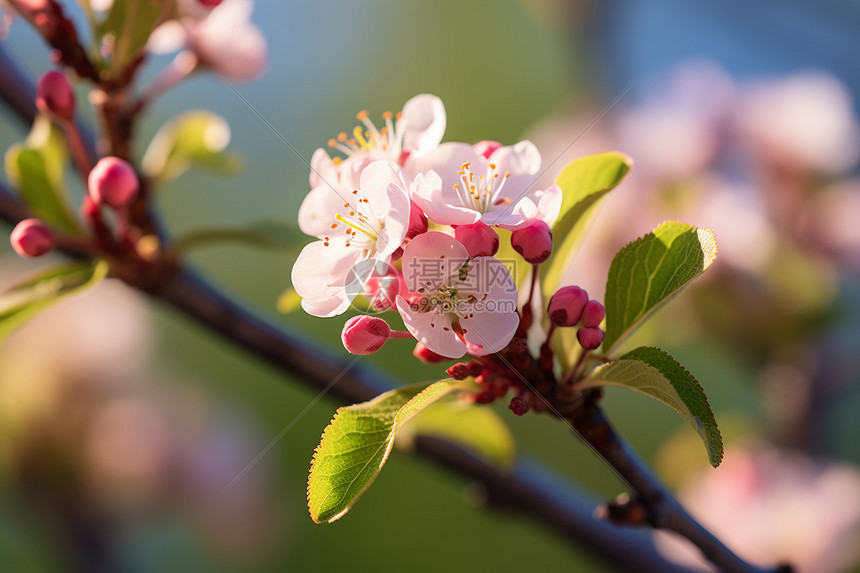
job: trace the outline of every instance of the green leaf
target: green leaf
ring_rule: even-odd
[[[114,73],[118,73],[131,63],[144,48],[152,32],[161,22],[165,13],[172,3],[161,0],[115,0],[105,18],[97,27],[97,35],[101,38],[108,37],[107,41],[113,46],[110,55],[111,68]]]
[[[696,379],[670,355],[661,349],[650,347],[639,347],[616,360],[598,368],[586,379],[581,383],[581,387],[606,386],[617,386],[633,390],[652,397],[672,408],[691,424],[703,441],[707,450],[710,463],[717,468],[723,457],[723,447],[721,435],[704,391]]]
[[[35,119],[30,133],[24,143],[10,147],[5,156],[5,170],[10,181],[34,215],[60,230],[72,234],[79,234],[83,232],[69,205],[64,175],[68,158],[68,152],[63,135],[60,130],[46,117],[40,115]]]
[[[53,267],[14,286],[0,296],[0,340],[26,321],[62,298],[85,289],[97,283],[107,275],[109,265],[103,261],[96,262],[76,262]]]
[[[431,404],[453,391],[467,387],[471,382],[459,382],[448,379],[433,383],[412,385],[387,392],[370,401],[338,409],[332,421],[323,433],[321,442],[315,451],[310,471],[308,486],[308,504],[311,517],[317,523],[334,521],[343,516],[374,481],[388,457],[397,433],[406,422]]]
[[[609,269],[605,296],[606,318],[606,335],[602,346],[608,354],[633,331],[635,326],[650,314],[664,304],[683,287],[710,267],[717,255],[716,239],[712,230],[675,222],[665,222],[650,233],[622,248],[615,256]]]
[[[470,404],[460,400],[443,400],[432,405],[419,414],[403,427],[398,435],[397,445],[399,449],[411,449],[417,436],[430,436],[442,438],[460,445],[476,454],[487,462],[505,468],[511,468],[516,458],[515,441],[508,427],[491,407]]]
[[[555,179],[555,184],[562,188],[563,198],[559,216],[552,228],[553,238],[553,251],[551,257],[541,265],[540,276],[544,301],[548,299],[559,287],[565,269],[574,251],[581,241],[590,219],[601,199],[622,182],[632,165],[632,160],[623,154],[615,152],[608,152],[583,157],[573,161],[564,168]]]
[[[193,165],[205,167],[222,175],[234,175],[242,170],[242,162],[238,155],[225,151],[230,140],[231,134],[229,126],[223,118],[208,111],[194,110],[177,117],[167,123],[159,129],[146,152],[142,161],[142,170],[148,176],[163,182],[175,179]]]

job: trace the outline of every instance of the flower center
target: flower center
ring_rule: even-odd
[[[486,213],[495,206],[502,205],[511,201],[507,199],[497,199],[501,192],[511,172],[506,172],[502,178],[495,163],[489,163],[485,175],[477,175],[472,171],[470,162],[465,162],[457,173],[460,177],[460,183],[452,185],[457,193],[463,207]]]
[[[369,200],[359,194],[359,190],[353,190],[353,199],[344,203],[343,213],[339,212],[334,215],[334,221],[330,227],[333,232],[342,227],[346,237],[345,246],[357,248],[366,251],[364,256],[369,257],[375,254],[379,230],[384,227],[384,221],[380,221],[374,214]],[[324,246],[330,246],[331,236],[324,237]]]
[[[399,113],[395,116],[389,110],[382,114],[386,125],[378,129],[370,119],[368,111],[362,111],[355,116],[365,126],[356,126],[352,133],[353,137],[349,137],[346,132],[342,132],[336,137],[328,141],[329,146],[345,154],[347,159],[359,154],[372,154],[375,158],[392,160],[403,164],[402,157],[403,130],[398,131],[393,120],[399,120],[403,114]],[[336,165],[342,162],[341,158],[335,157],[333,161]]]

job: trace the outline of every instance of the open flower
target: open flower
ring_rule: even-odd
[[[554,222],[560,210],[562,195],[561,190],[554,185],[545,190],[531,189],[540,168],[541,157],[536,147],[529,141],[521,141],[515,145],[499,147],[486,158],[470,145],[462,143],[448,143],[441,145],[432,153],[416,159],[412,168],[421,171],[434,171],[439,177],[425,177],[422,185],[418,187],[412,198],[425,212],[430,219],[439,224],[464,225],[480,222],[513,230],[524,227],[535,219],[540,219],[550,225]]]
[[[196,11],[185,9],[192,3],[180,2],[180,19],[166,22],[157,28],[151,36],[147,45],[148,49],[156,53],[171,53],[185,46],[194,54],[201,65],[208,67],[229,80],[246,81],[253,79],[263,72],[267,63],[267,43],[261,32],[250,20],[253,5],[251,0],[225,0],[212,9],[202,7]]]
[[[396,300],[398,310],[409,332],[428,349],[440,355],[453,358],[460,358],[467,350],[476,355],[485,355],[500,351],[510,343],[519,323],[516,285],[504,264],[492,257],[486,256],[470,259],[466,247],[447,234],[432,231],[415,237],[404,249],[403,270],[406,287],[415,294],[408,300],[399,294]]]
[[[292,282],[296,291],[302,298],[302,306],[309,314],[322,317],[335,316],[345,311],[355,295],[362,291],[362,279],[378,267],[385,269],[392,253],[402,245],[409,227],[410,204],[406,185],[398,165],[388,161],[378,161],[369,165],[361,174],[359,189],[355,189],[342,198],[331,191],[315,205],[317,210],[304,212],[300,217],[314,217],[311,222],[300,218],[300,226],[304,229],[311,227],[318,228],[324,209],[328,205],[328,231],[321,239],[306,246],[300,254],[292,270]],[[327,197],[333,197],[339,201],[335,206]]]
[[[317,150],[311,163],[311,184],[313,188],[325,181],[331,183],[332,172],[336,172],[341,179],[358,174],[370,162],[376,160],[391,160],[405,167],[410,159],[423,156],[437,148],[443,136],[446,126],[446,115],[444,105],[439,97],[428,94],[420,94],[407,101],[401,113],[394,114],[389,111],[382,114],[386,125],[378,128],[371,120],[367,111],[361,111],[355,118],[363,124],[354,128],[351,134],[343,132],[328,141],[329,147],[342,153],[343,157],[332,158],[321,148]],[[418,172],[407,168],[408,181]]]

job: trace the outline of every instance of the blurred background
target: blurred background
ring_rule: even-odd
[[[156,102],[140,125],[135,152],[140,157],[160,125],[188,109],[208,109],[226,118],[233,133],[230,148],[244,157],[244,170],[232,178],[193,169],[160,189],[156,204],[176,237],[200,227],[237,226],[273,219],[293,223],[308,186],[308,158],[334,134],[353,128],[355,112],[366,108],[375,119],[419,93],[435,93],[446,103],[449,141],[532,139],[542,151],[547,183],[570,160],[588,153],[618,149],[635,159],[634,173],[606,201],[566,278],[599,298],[613,252],[668,218],[714,228],[721,252],[713,268],[628,342],[663,346],[694,373],[708,394],[728,447],[722,468],[712,471],[697,436],[674,413],[643,396],[607,391],[607,409],[621,431],[712,530],[744,556],[764,564],[791,559],[807,572],[857,571],[860,519],[860,249],[860,107],[860,7],[848,0],[743,2],[503,0],[413,2],[317,0],[256,3],[252,19],[269,41],[269,69],[259,80],[232,88],[214,75],[197,75]],[[326,397],[304,412],[317,393],[277,374],[172,313],[115,284],[104,284],[51,310],[0,345],[0,561],[6,571],[109,570],[296,571],[508,571],[521,568],[605,571],[588,553],[519,517],[482,509],[480,491],[424,461],[395,453],[379,479],[348,516],[332,525],[314,525],[306,513],[305,488],[311,454],[338,404]],[[343,320],[276,314],[275,302],[288,285],[294,252],[257,251],[241,246],[213,246],[193,252],[190,261],[250,307],[337,349]],[[513,417],[503,406],[498,409],[515,434],[519,448],[593,491],[596,501],[618,495],[624,488],[563,426],[544,416]],[[407,342],[393,341],[368,360],[409,382],[439,378],[440,367],[417,363]],[[15,20],[2,46],[35,77],[49,68],[48,50],[24,22]],[[0,278],[6,285],[35,270],[4,248]],[[7,148],[28,129],[8,113],[0,116],[0,139]],[[153,79],[170,58],[151,57],[140,83]],[[690,558],[683,545],[665,538],[662,549],[680,560]],[[296,417],[297,421],[250,470],[245,467]]]

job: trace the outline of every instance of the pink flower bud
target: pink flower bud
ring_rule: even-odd
[[[427,347],[420,342],[417,342],[413,352],[414,356],[423,362],[432,364],[433,363],[438,363],[448,361],[451,359],[440,355],[427,348]]]
[[[511,237],[511,243],[514,249],[528,262],[534,264],[538,264],[543,262],[550,256],[552,248],[552,234],[548,224],[541,220],[536,220],[527,227],[513,231]]]
[[[57,70],[51,70],[42,75],[36,83],[36,105],[39,110],[53,117],[68,121],[74,119],[75,107],[75,94],[65,74]]]
[[[473,148],[476,153],[483,156],[484,158],[489,159],[490,155],[502,146],[502,144],[496,141],[488,140],[484,140],[474,144]]]
[[[582,327],[577,332],[577,338],[581,346],[586,350],[594,350],[600,346],[604,338],[604,331],[596,327]]]
[[[495,230],[483,223],[479,221],[472,224],[455,226],[454,231],[455,239],[465,246],[471,258],[482,256],[494,256],[498,251],[500,243],[498,234]]]
[[[514,396],[509,404],[509,408],[516,416],[521,416],[529,411],[529,407],[527,402],[523,398],[519,396]]]
[[[363,315],[350,318],[345,324],[342,333],[342,341],[345,348],[352,354],[365,355],[378,351],[388,340],[390,333],[390,327],[383,319]]]
[[[52,231],[43,221],[34,218],[31,218],[20,221],[11,232],[10,241],[13,248],[21,257],[38,257],[43,255],[52,249],[54,245],[54,239]]]
[[[586,291],[580,287],[576,286],[567,286],[558,290],[551,298],[548,305],[548,312],[551,322],[557,326],[568,327],[576,325],[580,320],[584,309],[588,301],[588,295]]]
[[[88,180],[89,191],[91,196],[96,203],[103,203],[115,209],[127,206],[135,197],[139,188],[139,182],[133,167],[125,161],[116,157],[109,156],[101,159],[91,171]]]
[[[582,313],[581,320],[584,327],[599,327],[605,316],[605,309],[602,304],[595,300],[589,300],[585,306]]]
[[[224,0],[198,0],[199,3],[204,7],[208,9],[213,9],[219,5]]]
[[[423,233],[427,232],[429,226],[427,218],[420,207],[413,202],[410,201],[410,210],[409,225],[406,236],[409,240]]]

